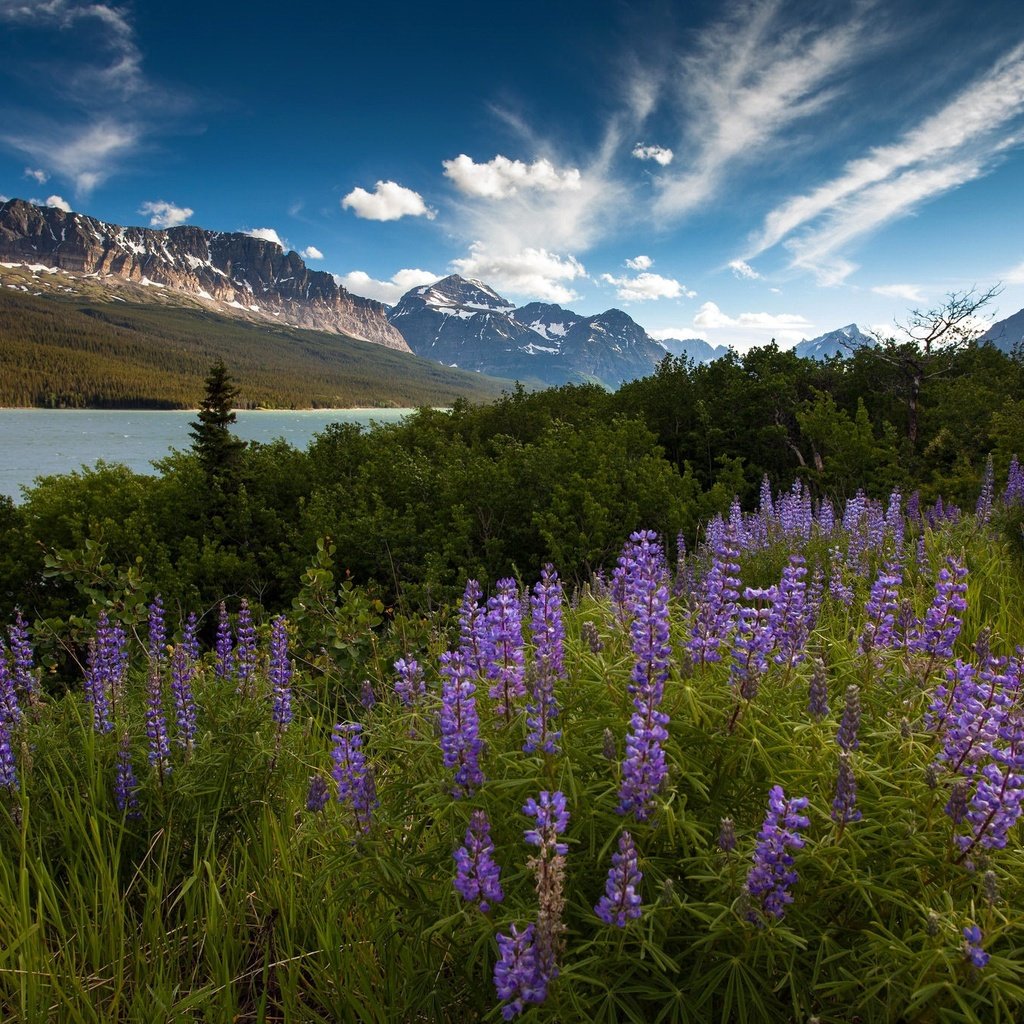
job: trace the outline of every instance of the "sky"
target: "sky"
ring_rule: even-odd
[[[516,3],[277,4],[58,0],[0,0],[0,195],[57,205],[115,223],[167,227],[183,224],[259,234],[302,253],[310,267],[333,273],[352,292],[393,303],[407,290],[453,272],[483,281],[513,302],[550,301],[588,315],[616,306],[657,337],[700,338],[742,349],[775,338],[783,347],[853,322],[891,335],[916,310],[935,309],[950,293],[1001,286],[987,319],[1006,317],[1024,306],[1024,21],[1018,0],[856,0],[801,2],[778,0],[520,0]]]

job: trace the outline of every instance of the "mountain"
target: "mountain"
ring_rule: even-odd
[[[1011,316],[992,325],[986,333],[979,339],[980,343],[988,342],[1006,353],[1011,353],[1016,345],[1024,345],[1024,308]]]
[[[624,311],[612,309],[588,318],[553,304],[536,302],[517,308],[483,283],[452,275],[431,285],[415,288],[406,293],[388,314],[389,322],[400,331],[414,353],[450,365],[507,378],[550,385],[590,381],[615,389],[623,382],[650,374],[665,353]]]
[[[863,346],[874,347],[877,343],[872,337],[863,333],[856,324],[850,324],[815,338],[799,342],[793,350],[799,357],[823,360],[836,355],[849,356],[854,349]]]
[[[670,355],[685,357],[695,363],[704,363],[712,361],[724,355],[729,351],[728,347],[723,345],[713,346],[705,340],[696,338],[684,339],[672,339],[661,339],[659,342]]]
[[[342,334],[404,352],[410,351],[400,333],[388,323],[384,304],[348,293],[329,273],[309,270],[300,256],[273,242],[240,233],[213,232],[189,225],[162,230],[109,224],[84,215],[13,199],[0,204],[0,263],[61,269],[76,277],[97,277],[112,288],[128,288],[139,298],[138,288],[166,291],[169,297],[183,295],[223,314]]]

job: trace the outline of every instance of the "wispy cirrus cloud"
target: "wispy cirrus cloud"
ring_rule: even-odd
[[[77,193],[84,196],[122,169],[143,143],[188,109],[188,100],[154,84],[143,71],[143,58],[128,11],[112,4],[82,0],[7,0],[0,4],[0,25],[5,25],[15,41],[19,30],[48,33],[55,44],[53,58],[40,55],[38,45],[19,51],[15,43],[10,51],[19,57],[7,60],[1,74],[30,82],[40,98],[37,108],[0,103],[0,117],[6,127],[0,130],[0,144],[31,158],[38,166],[26,170],[37,180],[55,175],[72,183]],[[58,44],[74,38],[74,50]]]
[[[834,26],[806,18],[793,20],[779,0],[745,0],[703,31],[691,52],[681,60],[676,96],[684,118],[684,139],[677,149],[689,155],[674,172],[659,176],[655,214],[674,218],[691,212],[715,196],[735,169],[763,159],[800,122],[823,112],[841,94],[840,75],[885,43],[885,32],[872,31],[866,13],[869,3],[856,3],[848,20]]]
[[[886,297],[901,299],[912,303],[921,304],[927,301],[925,293],[919,286],[911,284],[890,284],[871,287],[872,292]]]
[[[903,133],[894,143],[872,148],[866,156],[848,162],[836,177],[805,194],[792,197],[769,212],[746,254],[748,259],[782,242],[790,251],[793,265],[814,272],[823,284],[841,283],[856,267],[843,252],[855,241],[935,197],[989,173],[1007,150],[1019,144],[1024,114],[1024,43],[1013,48],[940,108]]]

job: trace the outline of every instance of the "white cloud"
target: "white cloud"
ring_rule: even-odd
[[[748,280],[756,280],[762,277],[752,266],[742,259],[733,259],[728,265],[736,277]]]
[[[195,214],[193,209],[186,207],[179,207],[173,203],[162,200],[144,202],[140,207],[138,213],[150,217],[150,226],[162,229],[178,226],[183,224]]]
[[[373,193],[358,187],[344,197],[341,201],[342,208],[351,208],[359,218],[377,221],[390,221],[397,220],[405,216],[425,216],[432,220],[436,215],[434,211],[428,208],[420,194],[395,182],[378,180]]]
[[[658,216],[678,216],[693,211],[715,195],[734,166],[760,162],[791,126],[825,109],[838,95],[837,76],[885,40],[884,32],[871,30],[860,9],[844,24],[824,27],[809,19],[797,24],[785,23],[781,3],[735,3],[729,15],[704,30],[693,49],[683,60],[677,86],[679,101],[686,114],[686,152],[693,156],[678,172],[660,176],[655,211]]]
[[[450,267],[463,277],[482,280],[501,292],[556,303],[567,302],[577,298],[577,294],[563,283],[585,277],[586,271],[582,264],[571,255],[564,257],[543,248],[525,248],[516,253],[490,252],[483,242],[475,242],[470,248],[470,255],[464,258],[453,260]]]
[[[1010,269],[1005,273],[1001,277],[1004,282],[1010,284],[1024,284],[1024,261],[1016,266]]]
[[[696,293],[687,289],[676,280],[652,273],[642,272],[633,277],[625,277],[616,278],[609,274],[601,274],[601,280],[616,287],[616,295],[624,301],[644,301],[665,298],[677,298],[684,295],[689,298],[695,297]]]
[[[43,204],[36,204],[59,209],[67,213],[71,213],[72,209],[71,205],[59,195],[49,195]]]
[[[71,180],[79,193],[87,194],[114,172],[122,159],[135,149],[140,139],[140,132],[135,126],[104,119],[76,131],[63,126],[39,124],[35,135],[4,134],[1,141],[47,164],[59,174]]]
[[[901,299],[911,303],[920,304],[926,302],[926,297],[919,286],[910,284],[892,284],[871,287],[871,292],[887,297]]]
[[[26,167],[24,170],[24,176],[32,179],[39,184],[44,184],[49,180],[49,176],[45,170]]]
[[[320,260],[324,258],[322,253],[316,246],[309,245],[301,251],[301,256],[307,260]]]
[[[651,257],[644,255],[639,255],[633,258],[625,260],[625,266],[629,269],[640,271],[648,270],[653,265],[653,261]]]
[[[442,161],[445,176],[452,180],[458,189],[466,195],[492,199],[505,199],[523,190],[534,190],[545,192],[578,191],[581,187],[581,172],[575,168],[559,169],[544,157],[530,164],[498,155],[486,163],[477,163],[464,153],[455,158]]]
[[[647,332],[649,336],[658,341],[673,340],[685,340],[696,339],[696,335],[692,326],[681,326],[679,327],[673,327],[649,330]]]
[[[938,110],[889,145],[875,147],[865,156],[848,162],[838,176],[806,194],[790,198],[767,215],[748,255],[756,255],[788,238],[794,265],[812,270],[823,283],[839,283],[855,268],[839,250],[896,218],[906,215],[920,204],[990,172],[1006,149],[1020,141],[1015,134],[1024,113],[1024,43],[1015,47]],[[800,236],[789,237],[802,226],[807,228]]]
[[[349,291],[361,296],[393,305],[407,292],[414,288],[432,284],[440,279],[438,275],[424,269],[400,269],[387,281],[374,279],[362,270],[352,271],[344,275],[334,275],[337,283]]]
[[[653,160],[663,167],[672,163],[674,156],[673,150],[669,148],[655,145],[649,146],[639,143],[632,149],[632,156],[641,160]]]
[[[286,241],[282,240],[275,229],[267,227],[246,230],[244,233],[252,237],[275,243],[283,249],[287,251],[290,247]]]
[[[0,194],[0,203],[5,203],[9,201],[9,197],[5,195]]]
[[[795,343],[808,337],[815,326],[802,315],[789,313],[773,314],[762,312],[746,312],[734,317],[723,312],[716,303],[708,301],[701,306],[693,320],[693,327],[702,333],[719,334],[716,343],[763,343],[767,340],[764,335],[769,335],[782,343]]]

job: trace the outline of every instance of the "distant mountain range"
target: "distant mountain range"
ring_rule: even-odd
[[[536,302],[517,307],[484,283],[453,275],[407,292],[394,307],[349,293],[331,274],[308,269],[300,256],[276,243],[242,233],[211,232],[191,225],[163,230],[110,224],[79,214],[14,199],[0,204],[0,283],[31,293],[23,272],[30,271],[40,281],[61,270],[60,281],[48,281],[36,294],[71,294],[86,281],[94,298],[96,285],[119,301],[197,307],[229,317],[336,333],[435,361],[445,366],[539,386],[592,381],[610,388],[651,373],[667,353],[704,364],[730,351],[700,338],[655,340],[625,312],[614,308],[588,317],[553,304]],[[824,359],[877,343],[854,323],[795,345],[798,357]],[[1024,340],[1024,310],[993,326],[982,338],[1007,351]],[[22,275],[14,282],[3,278],[17,267]]]

